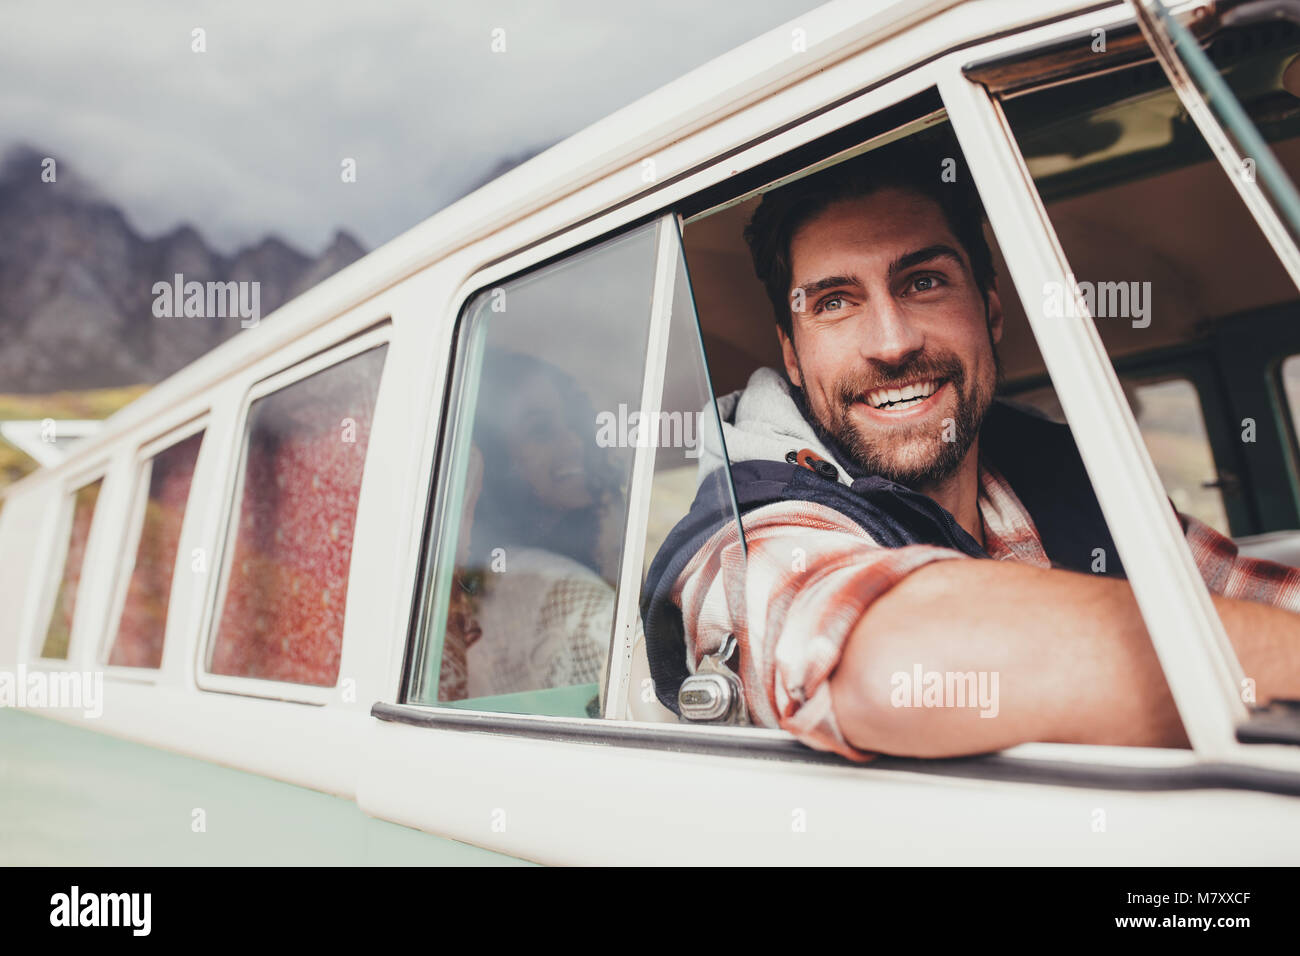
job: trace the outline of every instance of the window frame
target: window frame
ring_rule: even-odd
[[[483,261],[469,271],[445,306],[451,317],[440,343],[445,353],[442,406],[430,419],[425,437],[426,476],[424,516],[417,569],[400,668],[393,689],[395,706],[415,708],[420,713],[448,713],[505,719],[604,722],[635,728],[639,722],[620,719],[626,705],[627,680],[636,623],[624,612],[624,573],[630,563],[643,568],[647,557],[640,553],[629,563],[629,549],[644,549],[644,540],[625,532],[620,563],[620,587],[616,599],[614,640],[602,685],[603,713],[599,718],[550,718],[538,715],[513,715],[410,701],[407,694],[416,665],[424,618],[424,586],[431,558],[429,540],[436,529],[445,477],[439,472],[450,407],[454,401],[453,381],[457,358],[453,348],[468,304],[483,291],[580,252],[655,219],[674,220],[679,230],[676,242],[680,250],[681,209],[688,202],[731,178],[727,168],[755,169],[856,121],[867,119],[924,94],[938,91],[933,75],[944,58],[936,57],[915,69],[885,79],[801,119],[777,135],[758,137],[735,155],[714,158],[623,203],[619,203],[531,243],[522,243],[514,252]],[[635,459],[632,481],[643,474],[639,492],[644,501],[635,501],[629,485],[629,509],[648,509],[654,458],[653,454]],[[661,323],[663,361],[666,357],[671,301],[662,309],[652,301],[652,320]],[[680,724],[705,734],[714,724]],[[618,666],[614,667],[615,647],[621,646]],[[639,177],[640,163],[630,167]],[[771,730],[753,728],[754,732],[770,734]],[[634,592],[639,599],[640,580]]]
[[[1231,436],[1231,411],[1224,397],[1226,389],[1220,379],[1220,370],[1215,361],[1215,353],[1203,345],[1197,344],[1192,346],[1172,346],[1144,355],[1114,357],[1113,362],[1120,379],[1132,377],[1185,380],[1193,387],[1205,425],[1212,464],[1219,476],[1226,472],[1235,475],[1240,483],[1240,490],[1222,497],[1232,537],[1254,534],[1258,525],[1254,492],[1247,469]],[[1050,375],[1040,374],[1024,379],[1006,394],[1008,398],[1017,399],[1024,393],[1051,386]]]
[[[1246,455],[1238,441],[1234,441],[1258,523],[1259,532],[1300,528],[1300,446],[1293,444],[1293,425],[1280,373],[1281,358],[1275,353],[1279,350],[1300,352],[1300,334],[1286,303],[1230,316],[1213,330],[1207,347],[1223,390],[1225,425],[1236,435],[1246,417],[1254,417],[1257,427],[1255,447]]]
[[[1221,103],[1241,113],[1236,97],[1205,57],[1200,43],[1163,0],[1126,0],[1132,15],[1171,87],[1181,102],[1285,271],[1300,291],[1300,250],[1278,211],[1273,206],[1256,178],[1242,176],[1243,158],[1240,147],[1253,147],[1263,180],[1274,166],[1288,196],[1274,196],[1280,203],[1295,199],[1295,187],[1258,132],[1255,123],[1243,114],[1239,117],[1253,142],[1238,142],[1238,134],[1229,132],[1210,101],[1217,92],[1226,95]],[[1184,41],[1193,52],[1191,60],[1207,70],[1213,81],[1206,97],[1198,87],[1187,61],[1178,50]]]
[[[176,562],[173,566],[161,660],[157,667],[151,668],[108,664],[117,635],[128,590],[135,568],[149,488],[145,473],[156,456],[200,432],[204,432],[204,443],[208,440],[208,430],[212,423],[210,410],[204,410],[136,447],[129,464],[132,485],[121,549],[116,552],[117,560],[105,625],[97,641],[94,665],[108,678],[155,684],[167,670],[172,647],[176,641],[175,631],[181,627],[172,613],[172,602],[185,544],[194,539],[194,523],[202,519],[191,505],[190,498],[197,480],[202,448],[196,461],[181,528]]]
[[[1276,421],[1276,428],[1281,444],[1286,467],[1285,480],[1294,505],[1300,510],[1300,413],[1300,400],[1293,407],[1284,380],[1283,365],[1292,358],[1300,358],[1300,348],[1292,352],[1273,358],[1264,368],[1264,383]]]
[[[207,659],[216,639],[220,613],[224,608],[234,547],[233,531],[237,528],[238,510],[242,504],[247,463],[249,415],[254,402],[376,347],[392,345],[392,321],[385,319],[257,378],[244,389],[231,438],[236,446],[227,448],[230,464],[214,491],[222,504],[215,533],[208,582],[204,590],[203,611],[194,643],[193,678],[198,690],[324,706],[335,701],[343,671],[341,662],[339,679],[332,685],[322,686],[259,678],[215,674],[208,670]],[[390,351],[376,387],[376,397],[388,372]],[[348,579],[349,599],[353,577],[350,557]],[[365,468],[369,467],[371,448],[367,447]],[[344,611],[344,638],[348,610]],[[360,488],[357,504],[360,509]]]
[[[99,530],[104,524],[104,514],[109,502],[107,493],[114,489],[110,479],[114,470],[111,453],[103,452],[93,462],[71,473],[57,484],[58,503],[42,536],[47,543],[45,554],[41,556],[38,566],[47,569],[42,581],[40,601],[34,604],[36,618],[28,624],[26,652],[22,657],[30,668],[45,670],[79,670],[79,655],[85,641],[81,634],[89,627],[84,610],[88,593],[84,568],[99,543]],[[55,604],[66,567],[76,503],[76,492],[96,482],[102,482],[87,535],[82,575],[78,584],[77,602],[70,628],[67,655],[62,658],[45,658],[41,652],[55,608]]]
[[[1232,759],[1250,763],[1279,759],[1284,765],[1300,765],[1300,754],[1240,743],[1235,735],[1249,714],[1239,692],[1244,673],[1187,548],[1173,546],[1181,534],[1171,511],[1157,507],[1164,493],[1091,318],[1087,328],[1067,332],[1065,322],[1054,329],[1040,319],[1047,335],[1034,334],[1058,389],[1074,397],[1061,399],[1067,413],[1072,404],[1078,416],[1076,437],[1113,532],[1162,668],[1195,752],[1203,760]],[[1046,281],[1068,283],[1069,264],[998,100],[985,91],[962,90],[951,79],[946,87],[966,97],[973,108],[963,119],[973,142],[981,139],[988,149],[970,161],[976,179],[1000,186],[997,203],[986,205],[995,233],[1013,236],[1014,217],[1040,227],[1033,243],[1014,242],[1004,249],[1010,269],[1033,277],[1032,288]],[[1096,363],[1068,364],[1064,339],[1073,333],[1076,357],[1090,352],[1104,359],[1100,377],[1093,375],[1093,388],[1085,380]],[[1284,268],[1292,245],[1287,238],[1280,248],[1248,196],[1243,201]],[[1133,462],[1133,453],[1143,467],[1124,484],[1114,465]],[[1221,168],[1241,193],[1243,185],[1219,155]],[[1085,399],[1091,391],[1093,419],[1086,416]],[[1170,82],[1186,105],[1185,90]],[[1027,254],[1021,259],[1012,250],[1018,246]],[[1122,429],[1107,436],[1102,428]],[[1032,326],[1034,312],[1026,302]],[[1028,184],[1029,202],[1022,190]]]
[[[479,709],[468,705],[494,698],[470,698],[464,701],[427,703],[410,700],[411,693],[433,641],[426,639],[430,628],[428,591],[434,586],[445,549],[456,545],[439,532],[446,528],[450,491],[442,468],[446,443],[454,441],[464,425],[457,413],[465,402],[457,344],[471,304],[484,294],[647,227],[654,226],[654,260],[650,264],[653,277],[640,408],[657,412],[661,401],[672,301],[672,285],[681,252],[679,217],[672,210],[635,218],[567,245],[564,232],[541,244],[483,268],[461,284],[451,301],[455,309],[447,339],[443,402],[436,415],[430,416],[433,456],[426,473],[430,476],[421,535],[419,558],[396,698],[404,706],[498,717],[504,711]],[[645,556],[632,545],[638,534],[644,543],[655,448],[647,445],[634,448],[627,497],[627,517],[620,547],[611,641],[598,685],[602,716],[553,720],[607,720],[624,699],[639,614],[639,590]],[[436,640],[439,656],[445,634],[445,625]],[[509,715],[547,719],[546,715]],[[622,688],[621,695],[611,694],[614,687]]]
[[[1158,659],[1194,751],[1202,757],[1224,757],[1236,750],[1235,728],[1246,721],[1247,710],[1235,691],[1243,675],[1175,520],[1164,502],[1163,488],[1093,320],[1077,303],[1078,319],[1048,321],[1030,297],[1021,294],[1027,316],[1123,562]],[[945,84],[954,101],[965,100],[968,109],[954,114],[954,127],[968,152],[968,162],[981,194],[997,198],[985,208],[1018,290],[1047,288],[1049,282],[1068,289],[1072,270],[1000,104],[988,93],[959,78]]]
[[[615,720],[626,713],[632,664],[640,621],[640,602],[646,566],[654,559],[644,553],[658,449],[657,442],[637,443],[628,490],[628,517],[621,556],[619,585],[616,594],[615,623],[602,691],[603,712],[600,719]],[[658,421],[663,401],[677,278],[682,271],[689,290],[690,280],[681,231],[682,216],[671,210],[658,220],[647,354],[639,409],[643,420]],[[711,381],[707,359],[700,345],[705,378]],[[727,482],[732,508],[736,506],[734,484]],[[698,315],[692,293],[691,306],[698,329]],[[716,417],[716,396],[709,397]],[[743,529],[743,518],[737,513],[736,519]]]
[[[1238,450],[1231,441],[1227,413],[1228,409],[1217,375],[1212,353],[1200,348],[1194,350],[1171,352],[1141,363],[1119,359],[1114,363],[1121,378],[1139,378],[1142,385],[1178,381],[1186,382],[1193,390],[1206,434],[1206,443],[1216,480],[1222,480],[1225,474],[1234,476],[1240,487],[1230,492],[1220,487],[1220,498],[1229,529],[1223,532],[1227,537],[1239,537],[1254,533],[1258,525],[1253,498]]]
[[[975,177],[991,224],[1021,288],[1037,288],[1025,278],[1064,280],[1066,261],[1014,141],[989,90],[963,73],[970,64],[1014,61],[1040,45],[1086,35],[1095,28],[1135,27],[1131,13],[1121,0],[1031,23],[1003,34],[945,47],[900,72],[873,79],[849,95],[801,114],[768,134],[716,155],[653,187],[472,269],[450,300],[449,336],[456,335],[458,316],[478,291],[548,260],[567,255],[652,215],[678,212],[707,191],[811,144],[845,125],[882,113],[928,91],[935,90]],[[1190,765],[1226,756],[1245,764],[1277,757],[1279,748],[1238,745],[1233,732],[1246,715],[1243,704],[1232,709],[1225,697],[1232,685],[1235,658],[1224,654],[1227,639],[1171,513],[1157,529],[1151,524],[1167,511],[1155,470],[1106,354],[1088,318],[1085,359],[1087,377],[1070,387],[1077,418],[1084,399],[1104,394],[1104,413],[1080,445],[1086,459],[1139,465],[1147,510],[1119,536],[1127,540],[1126,563],[1173,549],[1175,560],[1158,576],[1143,573],[1141,608],[1150,629],[1165,678],[1180,689],[1174,698],[1185,724],[1203,704],[1206,690],[1217,703],[1210,718],[1191,721],[1192,750],[1040,744],[1025,744],[1003,752],[1033,760],[1063,759],[1080,763],[1114,761],[1139,768]],[[378,702],[372,713],[385,719],[461,730],[477,719],[497,732],[566,737],[575,719],[442,709],[405,700],[417,627],[420,588],[417,584],[393,703]],[[420,541],[427,542],[428,516],[443,479],[437,470],[444,414],[430,415],[426,443],[426,525]],[[671,725],[706,741],[712,736],[734,743],[752,735],[756,743],[789,733],[768,729],[680,723]],[[618,719],[580,718],[582,725],[607,727],[609,742],[634,745],[639,736],[659,731],[665,725]],[[1134,510],[1122,502],[1128,491],[1113,480],[1097,495],[1110,503],[1111,520]],[[1162,577],[1179,583],[1173,603],[1161,595]],[[1300,766],[1300,754],[1283,753],[1281,766]],[[444,379],[444,410],[451,394],[451,364]],[[1033,236],[1008,240],[1028,222]],[[1000,170],[993,156],[1017,161]],[[1057,336],[1056,351],[1076,345]],[[1121,439],[1113,444],[1105,429],[1115,428]],[[1185,640],[1189,622],[1196,641]],[[1033,330],[1040,349],[1046,337]],[[425,550],[421,550],[420,575],[424,574]],[[607,713],[617,701],[607,694]]]

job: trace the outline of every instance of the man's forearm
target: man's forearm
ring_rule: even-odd
[[[954,560],[933,563],[917,570],[872,604],[852,632],[830,684],[837,721],[847,740],[860,749],[914,756],[943,756],[985,752],[1029,741],[1184,747],[1188,742],[1131,590],[1125,581],[1001,562]],[[1300,616],[1265,606],[1215,599],[1248,676],[1256,678],[1259,700],[1300,692]],[[982,709],[941,699],[938,706],[909,706],[918,700],[899,699],[898,685],[915,673],[941,675],[986,674],[999,692],[995,717],[980,717]]]
[[[1258,603],[1215,596],[1213,600],[1235,650],[1244,676],[1254,682],[1255,701],[1262,705],[1277,697],[1300,697],[1300,615]]]

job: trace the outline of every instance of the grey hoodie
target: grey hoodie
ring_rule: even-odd
[[[752,374],[745,388],[716,399],[727,456],[732,464],[755,459],[784,461],[788,452],[807,449],[836,467],[836,477],[841,484],[852,485],[852,479],[836,462],[836,458],[818,437],[799,409],[784,376],[772,367],[761,367]],[[697,489],[707,476],[726,462],[711,412],[706,407],[702,422],[697,478]]]

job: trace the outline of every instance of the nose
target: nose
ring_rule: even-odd
[[[878,297],[867,312],[867,320],[861,347],[862,357],[887,365],[899,365],[924,347],[924,333],[893,295]]]
[[[563,460],[580,460],[583,450],[581,436],[566,422],[557,421],[554,425],[554,444],[559,458]]]

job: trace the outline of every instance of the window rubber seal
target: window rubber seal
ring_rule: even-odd
[[[954,778],[1063,787],[1139,792],[1207,790],[1237,790],[1300,797],[1300,772],[1223,762],[1167,767],[1148,767],[1025,758],[1003,753],[951,758],[911,758],[880,756],[866,763],[858,763],[836,754],[814,750],[791,737],[735,739],[700,728],[669,724],[659,727],[631,726],[619,721],[555,721],[505,714],[487,714],[380,702],[373,704],[370,715],[382,721],[427,728],[496,734],[513,737],[750,759],[761,759],[856,767],[866,774],[887,770]]]

